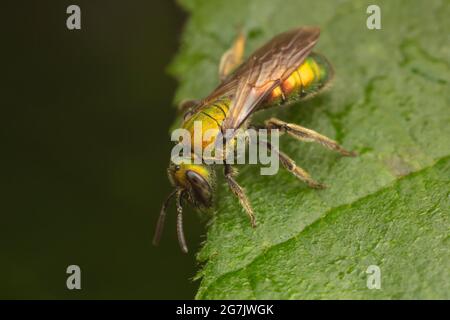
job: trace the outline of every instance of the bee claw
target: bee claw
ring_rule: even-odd
[[[342,154],[345,156],[350,157],[357,157],[359,155],[358,152],[354,151],[345,151],[347,152]]]
[[[321,190],[319,189],[324,189],[328,188],[328,186],[324,184],[320,183],[311,183],[308,185],[312,188],[317,189]]]

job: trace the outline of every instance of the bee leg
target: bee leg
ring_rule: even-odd
[[[153,245],[158,246],[162,235],[162,234],[164,226],[167,208],[171,199],[177,192],[177,190],[174,190],[166,199],[161,209],[157,224],[156,229],[153,240]]]
[[[353,157],[357,155],[357,153],[353,151],[349,151],[345,149],[335,141],[310,129],[305,128],[298,125],[297,124],[287,123],[276,118],[272,118],[264,122],[267,129],[278,129],[282,132],[286,132],[293,137],[301,141],[310,142],[316,142],[326,147],[331,150],[336,151],[345,156],[349,156]]]
[[[288,157],[287,155],[273,147],[269,142],[260,139],[259,143],[264,144],[269,148],[271,152],[278,154],[279,160],[284,168],[285,168],[295,176],[306,183],[309,187],[317,189],[321,189],[326,188],[326,185],[315,181],[307,172],[300,167],[296,165],[295,161]]]
[[[188,249],[185,238],[183,228],[183,214],[182,216],[183,210],[181,200],[183,195],[183,191],[179,190],[177,193],[176,203],[177,209],[177,234],[180,247],[183,253],[188,253]]]
[[[222,55],[219,66],[219,77],[222,82],[237,66],[241,64],[244,52],[245,42],[245,36],[242,31],[239,31],[238,35],[235,40],[232,46]]]
[[[245,210],[250,219],[250,224],[251,222],[252,227],[256,227],[256,222],[252,207],[251,206],[249,201],[242,187],[238,184],[234,178],[235,173],[233,169],[230,164],[225,164],[225,177],[230,188],[234,194],[239,200],[240,203]]]

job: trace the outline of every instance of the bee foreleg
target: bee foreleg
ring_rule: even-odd
[[[260,139],[259,143],[264,144],[269,148],[271,152],[275,152],[278,156],[279,160],[284,168],[285,168],[295,176],[301,180],[308,184],[309,187],[318,189],[322,189],[326,187],[325,185],[315,181],[305,170],[300,167],[296,165],[295,161],[290,158],[282,152],[272,147],[272,145],[268,142]]]
[[[161,209],[156,228],[153,240],[153,245],[158,246],[162,235],[162,234],[164,226],[167,208],[170,200],[177,192],[177,190],[174,190],[166,199]]]
[[[219,77],[222,82],[237,66],[241,64],[244,52],[245,42],[245,36],[242,31],[239,31],[238,35],[235,40],[231,48],[230,48],[222,55],[219,66]]]
[[[253,210],[247,197],[245,194],[244,189],[238,184],[234,178],[234,173],[233,169],[230,164],[225,164],[225,177],[230,188],[234,194],[239,200],[240,203],[245,210],[248,215],[249,216],[252,227],[256,227],[256,222]]]
[[[358,154],[353,151],[349,151],[344,148],[335,141],[310,129],[302,127],[296,124],[287,123],[276,118],[272,118],[264,122],[267,129],[278,129],[282,132],[286,132],[293,137],[299,140],[307,142],[316,142],[334,151],[338,152],[344,156],[355,156]]]

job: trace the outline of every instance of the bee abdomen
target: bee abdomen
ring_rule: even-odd
[[[290,102],[311,96],[317,93],[328,84],[333,75],[333,68],[326,58],[319,54],[311,53],[299,67],[285,80],[270,93],[266,103],[262,106],[265,108]]]

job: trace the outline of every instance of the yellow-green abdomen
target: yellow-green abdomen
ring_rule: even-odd
[[[266,102],[263,106],[263,108],[274,106],[308,97],[318,92],[330,81],[333,76],[333,71],[332,67],[326,58],[319,54],[311,53],[305,60],[286,80],[282,82],[280,86],[276,87],[268,97]]]
[[[227,115],[229,110],[230,99],[224,99],[220,99],[211,104],[207,105],[202,108],[195,114],[190,118],[183,124],[183,128],[188,130],[190,133],[192,142],[195,143],[194,134],[195,122],[198,121],[201,123],[201,133],[203,137],[206,131],[211,130],[216,130],[217,133],[219,133],[223,121]],[[216,136],[214,135],[202,142],[202,148],[204,148],[215,141]]]

